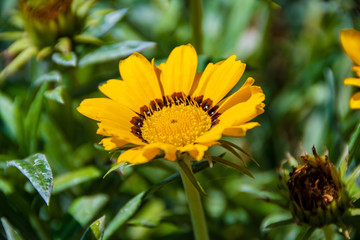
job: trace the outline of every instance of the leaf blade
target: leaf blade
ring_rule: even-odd
[[[11,225],[5,217],[2,217],[1,220],[2,224],[6,234],[7,239],[10,240],[23,240],[23,239],[16,229]]]
[[[151,48],[155,46],[155,42],[137,41],[125,41],[123,42],[109,45],[105,45],[89,53],[84,55],[79,61],[79,66],[84,66],[93,64],[104,63],[110,61],[119,59],[130,55],[135,52],[140,52],[146,49]]]
[[[212,156],[213,160],[214,161],[226,166],[234,169],[239,172],[244,174],[254,179],[256,178],[245,168],[232,162],[216,156]]]
[[[103,238],[105,226],[105,215],[102,216],[102,217],[94,221],[85,232],[82,237],[81,240],[102,240]]]
[[[132,217],[139,208],[146,194],[145,195],[146,191],[140,193],[127,202],[118,212],[115,216],[109,223],[104,233],[104,238],[102,239],[106,240],[110,238],[115,231],[125,223],[128,219]]]
[[[37,191],[43,199],[48,206],[49,204],[50,198],[53,187],[53,177],[51,169],[49,164],[44,154],[37,153],[23,160],[15,160],[7,162],[7,166],[13,166],[17,168],[21,172],[22,172],[25,177],[27,177]]]

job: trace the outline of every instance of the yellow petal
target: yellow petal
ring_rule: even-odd
[[[350,108],[355,109],[360,109],[360,92],[355,93],[351,98],[350,101]]]
[[[160,79],[161,73],[164,67],[165,63],[162,63],[158,66],[156,66],[155,61],[155,59],[152,59],[152,65],[155,73],[157,77],[158,83],[160,87],[160,89],[162,96],[166,95],[164,94],[164,90]]]
[[[177,150],[175,146],[168,144],[156,143],[152,143],[154,144],[147,144],[143,146],[130,149],[125,152],[119,156],[118,161],[119,162],[126,162],[134,164],[141,164],[149,161],[156,157],[159,153],[160,155],[161,150],[165,152],[165,156],[164,158],[169,160],[171,161],[175,161],[176,159],[176,152]]]
[[[106,136],[110,136],[115,137],[124,141],[135,144],[136,145],[144,145],[145,143],[131,132],[131,128],[125,128],[120,125],[113,122],[108,122],[105,121],[98,123],[99,128],[97,132],[97,134],[103,135]]]
[[[180,152],[188,152],[191,156],[191,157],[197,161],[201,161],[203,158],[204,154],[208,149],[211,146],[217,144],[216,142],[210,142],[212,143],[202,144],[190,144],[180,148],[179,149]]]
[[[352,60],[354,62],[358,65],[360,65],[360,32],[353,29],[345,29],[340,32],[340,37],[341,43],[345,52]]]
[[[234,126],[230,128],[226,128],[223,133],[224,135],[236,137],[241,137],[246,135],[247,130],[251,129],[255,127],[260,126],[260,124],[256,122],[251,122],[237,126]]]
[[[135,90],[129,87],[124,81],[120,80],[110,79],[112,80],[108,80],[104,85],[99,86],[100,91],[104,93],[105,95],[119,103],[129,108],[135,112],[139,112],[141,107],[145,105],[148,105],[149,103],[147,99],[143,97],[143,95],[139,93],[138,89],[140,89],[140,87],[136,88]]]
[[[160,76],[162,85],[166,96],[170,95],[176,92],[181,92],[185,93],[185,96],[189,94],[195,77],[197,66],[197,55],[195,50],[192,45],[188,44],[188,45],[179,46],[174,49],[169,56],[164,66]]]
[[[222,134],[226,126],[225,124],[221,124],[221,121],[220,124],[218,124],[211,128],[210,131],[209,131],[202,135],[197,138],[195,142],[197,143],[201,143],[202,144],[210,142],[214,142],[218,140],[222,137]]]
[[[210,63],[207,65],[203,73],[202,73],[195,89],[192,89],[193,94],[191,95],[195,97],[199,96],[203,96],[205,92],[207,86],[210,79],[213,74],[220,66],[224,61],[221,61],[215,64],[211,63]],[[193,88],[195,87],[194,85]]]
[[[131,92],[132,93],[136,92],[141,95],[147,105],[153,100],[158,99],[162,99],[162,95],[161,93],[158,79],[152,65],[150,63],[144,56],[138,53],[133,53],[131,56],[124,60],[120,61],[119,66],[120,73],[124,81]]]
[[[206,76],[204,71],[203,77],[209,77],[205,90],[204,95],[204,99],[210,98],[213,102],[213,105],[215,105],[234,87],[241,77],[245,69],[245,64],[240,61],[236,61],[236,56],[234,55],[225,60],[221,65],[215,65],[214,72],[210,76]]]
[[[360,87],[360,79],[358,78],[348,78],[344,79],[343,83],[346,85],[348,85]]]
[[[353,66],[352,69],[356,74],[359,78],[360,76],[360,66]]]
[[[226,128],[230,127],[234,125],[240,125],[247,122],[251,120],[257,116],[263,113],[265,105],[263,102],[265,100],[265,96],[262,91],[260,87],[255,87],[255,86],[251,88],[252,94],[250,98],[246,102],[242,102],[228,109],[219,116],[220,124],[225,124]]]
[[[259,87],[253,87],[252,86],[255,80],[251,77],[246,80],[246,81],[240,89],[230,96],[226,98],[219,103],[220,108],[219,106],[218,112],[224,112],[231,107],[241,102],[247,101],[251,96],[251,90],[255,91],[257,90],[255,89]]]
[[[148,162],[158,155],[160,152],[160,150],[158,149],[152,149],[149,151],[146,150],[145,147],[137,147],[128,150],[121,154],[118,159],[118,163],[122,162],[126,162],[132,164],[142,164]]]
[[[86,99],[82,101],[80,105],[77,109],[80,113],[92,119],[99,121],[107,120],[111,120],[119,123],[126,127],[130,126],[130,121],[135,114],[134,112],[118,103],[110,99],[106,98],[92,98],[90,99]]]
[[[196,73],[192,87],[190,91],[189,95],[194,96],[193,94],[196,90],[198,87],[200,80],[201,77],[203,73],[201,72],[197,73]]]
[[[128,144],[128,142],[124,140],[119,139],[115,137],[108,137],[103,139],[99,142],[104,146],[104,149],[108,151],[113,149],[121,147],[127,144]]]

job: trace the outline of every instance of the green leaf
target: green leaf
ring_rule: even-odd
[[[9,137],[13,139],[15,139],[17,135],[18,131],[16,122],[15,117],[16,106],[12,100],[8,97],[0,92],[0,117],[2,120]]]
[[[355,183],[357,179],[360,175],[360,164],[358,167],[353,170],[353,171],[348,177],[346,181],[345,185],[348,186],[348,187],[350,191],[350,195],[351,193],[351,189],[352,187],[356,187]]]
[[[70,207],[68,212],[74,219],[78,223],[83,227],[85,227],[97,213],[98,211],[104,207],[104,205],[108,202],[109,198],[107,195],[103,194],[96,194],[98,195],[80,197],[75,200]]]
[[[302,240],[306,240],[310,239],[311,235],[313,234],[316,229],[315,227],[310,227],[301,237],[299,234],[299,238]]]
[[[270,224],[265,227],[267,228],[271,228],[283,226],[291,224],[294,224],[295,223],[293,219],[292,218],[290,219],[284,220]]]
[[[358,201],[356,200],[360,199],[360,191],[356,193],[351,197],[355,200],[353,201]]]
[[[33,153],[36,151],[37,147],[37,132],[40,120],[42,106],[43,104],[44,93],[48,86],[48,84],[46,83],[42,85],[37,93],[35,98],[31,104],[27,115],[25,119],[25,121],[24,126],[26,139],[29,153]]]
[[[93,7],[94,5],[97,1],[95,0],[88,0],[86,1],[79,1],[78,0],[79,4],[78,3],[75,9],[74,9],[76,14],[80,19],[85,17],[88,13]],[[73,6],[71,7],[75,8]]]
[[[31,47],[32,43],[30,39],[28,38],[20,38],[14,42],[8,47],[7,51],[9,55],[14,56],[28,48]]]
[[[122,207],[115,216],[109,223],[106,229],[105,230],[104,236],[104,240],[106,240],[110,238],[115,231],[119,228],[130,218],[134,215],[139,208],[145,196],[146,191],[144,191],[135,196]]]
[[[240,154],[235,151],[232,147],[227,144],[221,144],[220,146],[229,151],[234,155],[246,166],[246,163],[243,159]]]
[[[360,154],[360,123],[359,123],[356,128],[356,129],[352,134],[349,143],[349,153],[348,164],[350,164],[352,160],[359,156]]]
[[[179,160],[178,163],[179,166],[182,170],[193,185],[198,191],[198,192],[202,194],[203,196],[208,197],[208,196],[200,184],[195,177],[194,174],[185,162],[186,161]]]
[[[55,83],[61,82],[62,77],[60,72],[54,70],[41,75],[39,78],[37,78],[33,84],[35,86],[37,86],[43,83],[48,82],[57,82]]]
[[[351,216],[360,216],[360,208],[354,208],[349,210],[351,211],[350,212]]]
[[[112,28],[124,17],[128,10],[126,7],[125,9],[121,9],[107,14],[103,17],[101,21],[97,26],[90,28],[89,29],[89,30],[85,32],[86,34],[91,35],[98,37],[100,37],[107,33],[111,28]]]
[[[158,226],[161,219],[157,218],[149,220],[132,220],[128,221],[127,225],[139,227],[138,226],[149,228],[153,228]]]
[[[250,177],[255,179],[253,175],[245,168],[232,162],[216,156],[212,156],[212,160],[219,163],[224,165],[230,168],[232,168],[238,171],[239,172],[244,174]]]
[[[5,179],[1,178],[0,179],[0,191],[2,192],[6,195],[10,195],[14,193],[14,188],[13,184],[9,181]]]
[[[36,58],[38,61],[43,59],[49,56],[50,56],[50,55],[53,51],[54,50],[52,46],[48,46],[43,48],[37,53]]]
[[[48,90],[44,93],[46,98],[53,100],[59,103],[64,104],[63,93],[64,95],[64,88],[61,86],[57,86],[56,88],[49,90]]]
[[[338,166],[339,171],[340,175],[341,180],[346,174],[347,169],[348,165],[348,160],[347,151],[348,153],[347,147],[346,149],[342,155],[340,156]]]
[[[104,178],[109,174],[112,172],[117,170],[118,169],[124,169],[122,168],[126,167],[130,165],[124,162],[119,162],[121,163],[118,163],[111,167],[106,173],[103,177]]]
[[[88,167],[84,168],[71,172],[67,173],[63,175],[55,177],[54,181],[54,185],[53,194],[56,194],[67,189],[77,185],[100,177],[102,173],[101,171],[93,166]]]
[[[90,35],[84,34],[78,34],[80,35],[75,35],[74,37],[74,41],[78,43],[92,44],[97,45],[102,45],[103,43],[104,42],[100,39],[96,37]]]
[[[14,73],[18,70],[32,57],[37,53],[37,49],[34,47],[30,47],[23,50],[20,54],[16,56],[16,58],[11,61],[1,72],[0,70],[0,84],[10,75]]]
[[[84,66],[92,64],[97,64],[119,59],[130,55],[135,52],[140,52],[146,49],[151,48],[155,46],[155,42],[137,41],[124,41],[124,42],[108,45],[103,46],[97,49],[96,50],[85,55],[79,60],[79,66]]]
[[[77,57],[75,53],[73,52],[68,52],[66,53],[54,53],[52,56],[52,60],[59,65],[67,67],[75,67],[77,64]]]
[[[1,220],[2,224],[6,234],[7,239],[10,240],[21,240],[23,239],[16,229],[11,225],[5,217],[2,217]]]
[[[38,192],[42,198],[43,198],[47,205],[49,205],[50,198],[53,185],[53,177],[52,172],[45,155],[38,153],[23,160],[15,160],[7,162],[7,166],[12,166],[16,167],[20,171],[21,171],[24,176],[27,177],[34,187]]]
[[[217,142],[220,142],[222,144],[228,145],[240,151],[248,157],[259,166],[259,164],[254,158],[251,154],[248,153],[243,149],[237,145],[231,142],[224,140],[220,140]]]
[[[100,218],[94,221],[90,226],[85,232],[82,237],[81,240],[102,240],[103,238],[105,226],[105,215]]]
[[[11,32],[4,32],[0,33],[0,40],[3,41],[12,41],[22,38],[24,36],[24,32],[20,31],[15,31]]]

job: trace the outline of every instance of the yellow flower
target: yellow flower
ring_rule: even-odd
[[[244,136],[248,130],[260,125],[256,122],[248,122],[263,112],[265,97],[261,88],[253,85],[254,79],[249,77],[242,87],[229,97],[224,98],[229,91],[237,84],[245,69],[245,64],[240,61],[236,61],[236,56],[234,55],[225,60],[215,64],[209,63],[203,72],[197,73],[197,55],[194,47],[189,44],[175,48],[171,53],[166,62],[156,66],[153,59],[151,64],[145,57],[138,53],[133,54],[125,60],[120,61],[119,68],[122,80],[109,80],[99,88],[108,98],[101,98],[85,99],[77,109],[80,113],[99,122],[97,133],[106,137],[100,142],[106,150],[112,150],[131,143],[136,146],[119,155],[118,161],[139,164],[150,161],[159,154],[164,153],[164,158],[175,162],[177,153],[188,152],[195,160],[200,161],[209,147],[216,144],[223,134],[237,137]]]
[[[360,77],[360,32],[356,30],[350,29],[346,29],[341,31],[340,36],[341,43],[345,52],[351,59],[355,64],[352,69],[356,73],[357,77]],[[360,92],[357,92],[351,97],[350,102],[350,107],[353,109],[360,109]],[[344,79],[344,85],[350,85],[360,87],[360,78],[348,78]]]

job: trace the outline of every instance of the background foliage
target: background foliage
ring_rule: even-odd
[[[314,144],[320,152],[328,148],[330,159],[335,163],[340,159],[350,141],[357,142],[357,135],[352,135],[360,118],[359,111],[349,110],[348,101],[354,89],[341,83],[344,78],[352,76],[352,63],[342,51],[339,41],[340,30],[347,28],[360,29],[360,9],[357,1],[326,0],[275,0],[215,0],[203,1],[201,47],[191,31],[196,26],[190,1],[172,0],[105,0],[96,2],[89,12],[94,24],[85,25],[85,33],[93,34],[101,44],[70,40],[74,44],[71,53],[59,50],[39,61],[32,57],[0,83],[0,214],[2,224],[0,238],[24,239],[98,239],[105,225],[104,239],[192,239],[190,219],[181,183],[176,175],[177,170],[175,164],[158,159],[146,165],[134,166],[113,172],[103,178],[114,160],[96,144],[102,139],[95,134],[96,124],[78,113],[75,109],[84,98],[102,96],[96,87],[111,78],[119,78],[118,61],[135,51],[140,51],[148,57],[163,61],[174,47],[191,42],[198,47],[200,72],[208,62],[216,62],[234,54],[248,66],[238,86],[249,76],[254,77],[266,94],[266,112],[257,118],[262,126],[252,130],[243,139],[227,139],[249,150],[261,166],[248,162],[255,180],[219,165],[210,168],[199,166],[202,171],[196,175],[210,197],[204,201],[211,239],[293,239],[305,228],[294,225],[269,230],[264,227],[271,222],[289,217],[290,213],[259,198],[277,198],[277,170],[288,152],[297,157],[303,149],[309,153]],[[17,0],[0,1],[0,35],[5,40],[0,42],[1,70],[14,58],[7,49],[13,41],[5,39],[1,33],[19,31],[16,19]],[[41,196],[30,182],[34,174],[21,172],[21,165],[39,163],[44,172],[50,165],[53,176],[43,179],[39,176]],[[360,217],[355,217],[348,223],[352,229],[350,233],[353,239],[359,238]],[[111,23],[104,21],[106,14],[122,9],[117,21]],[[51,191],[50,179],[54,183],[48,207],[45,195]],[[352,168],[360,161],[355,150]],[[97,36],[102,27],[113,26]],[[215,146],[211,151],[215,154],[222,154]],[[226,159],[239,161],[227,153]],[[315,237],[322,238],[321,232],[317,231]],[[153,186],[169,177],[163,184]]]

